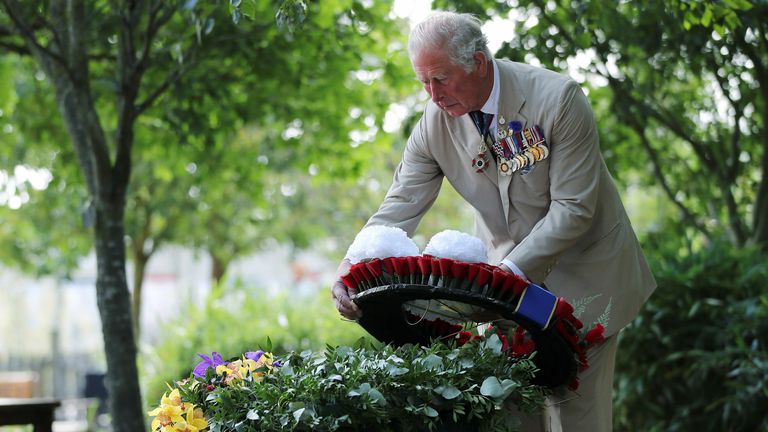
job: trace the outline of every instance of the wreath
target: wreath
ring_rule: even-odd
[[[354,293],[352,299],[363,313],[357,323],[379,341],[398,346],[409,344],[429,345],[435,340],[452,341],[459,345],[476,336],[468,330],[482,322],[490,322],[502,341],[504,350],[513,359],[529,356],[538,368],[533,383],[551,388],[566,385],[573,389],[578,387],[577,373],[588,367],[586,352],[602,340],[604,328],[599,324],[585,333],[582,322],[574,315],[574,309],[564,298],[556,296],[545,288],[529,282],[512,273],[484,262],[469,262],[454,258],[467,258],[466,254],[456,253],[457,249],[478,248],[469,236],[455,232],[443,232],[431,240],[425,251],[442,253],[441,258],[430,254],[360,259],[341,280]],[[476,250],[470,258],[480,261]],[[446,257],[446,247],[454,257]],[[386,252],[393,252],[390,244]],[[411,247],[399,249],[411,251]],[[369,243],[364,249],[371,250]]]

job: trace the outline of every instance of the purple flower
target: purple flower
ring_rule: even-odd
[[[248,359],[250,359],[254,361],[258,361],[262,356],[264,353],[264,351],[260,350],[253,352],[248,352],[244,353],[244,357]]]
[[[280,361],[274,361],[272,366],[275,367],[281,367],[282,365]]]
[[[204,378],[209,367],[215,369],[217,366],[226,364],[220,354],[216,352],[212,352],[211,357],[198,353],[198,356],[204,360],[196,366],[193,371],[194,375],[200,378]]]

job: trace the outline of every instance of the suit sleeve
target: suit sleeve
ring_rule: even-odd
[[[506,258],[513,262],[534,282],[539,283],[544,280],[555,264],[559,255],[577,242],[582,235],[590,228],[598,201],[598,196],[601,161],[597,129],[590,105],[580,88],[575,82],[569,81],[561,96],[550,139],[550,192],[551,200],[547,214],[535,225],[531,231],[511,252]]]
[[[379,225],[396,226],[407,232],[409,236],[413,236],[415,230],[424,214],[428,211],[437,197],[442,183],[443,173],[428,149],[427,123],[423,115],[408,139],[402,160],[394,173],[393,182],[377,212],[368,221],[365,226]]]

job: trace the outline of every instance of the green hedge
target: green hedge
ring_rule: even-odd
[[[651,257],[658,288],[637,319],[621,334],[616,369],[615,430],[638,431],[745,431],[768,430],[768,261],[768,255],[753,249],[738,249],[726,244],[714,244],[696,253],[663,252]]]

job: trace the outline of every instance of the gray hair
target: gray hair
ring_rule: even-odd
[[[472,70],[474,63],[473,55],[477,52],[483,52],[488,59],[493,58],[487,45],[487,39],[481,28],[481,21],[475,16],[471,14],[448,12],[434,12],[412,29],[409,37],[408,52],[412,61],[419,54],[425,50],[436,50],[445,49],[448,56],[452,63],[463,68],[467,73]]]

